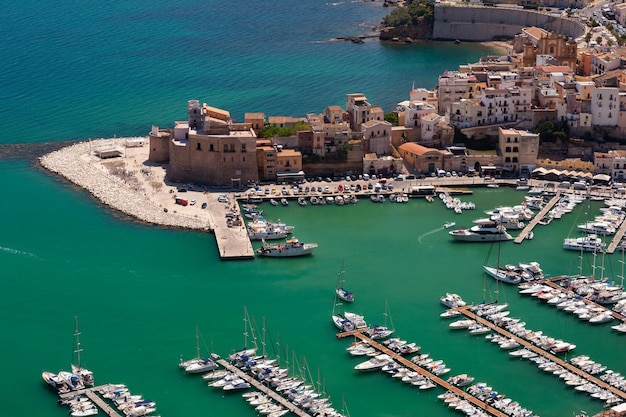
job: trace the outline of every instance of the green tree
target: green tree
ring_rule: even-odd
[[[309,124],[304,121],[300,120],[301,121],[296,122],[295,129],[296,132],[301,131],[309,131],[311,128],[310,124]]]
[[[384,120],[392,124],[392,126],[398,126],[398,114],[395,112],[389,112],[384,114]]]
[[[601,45],[603,40],[603,37],[601,36],[597,36],[595,40],[598,45]]]
[[[585,42],[588,44],[590,42],[592,35],[592,33],[591,32],[587,32],[585,35]]]

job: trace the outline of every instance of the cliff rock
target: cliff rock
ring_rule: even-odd
[[[421,18],[420,17],[418,24],[405,25],[394,27],[385,27],[381,28],[379,38],[382,41],[405,41],[403,42],[414,40],[433,40],[433,30],[434,24]]]

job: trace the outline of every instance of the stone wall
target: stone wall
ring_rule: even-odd
[[[522,28],[534,26],[572,37],[582,36],[585,32],[585,27],[575,20],[531,10],[514,9],[494,7],[483,7],[440,5],[435,5],[435,24],[433,30],[433,40],[487,41],[501,39],[510,39],[521,32]]]

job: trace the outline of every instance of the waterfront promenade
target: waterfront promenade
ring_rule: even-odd
[[[77,143],[47,154],[40,158],[40,164],[48,170],[65,178],[90,193],[105,205],[145,223],[212,232],[217,243],[220,259],[254,259],[254,250],[248,236],[238,202],[246,202],[251,195],[243,191],[208,189],[201,189],[191,184],[172,183],[166,177],[166,166],[148,162],[149,150],[146,137],[138,138],[124,138],[100,139]],[[400,192],[409,193],[413,185],[432,185],[437,192],[447,191],[453,193],[471,192],[471,187],[488,186],[482,177],[428,177],[423,179],[406,181],[390,181],[394,186],[393,191],[364,189],[359,192],[349,192],[367,200],[374,191],[388,194]],[[284,187],[270,185],[263,187],[272,189],[271,194],[254,195],[258,199],[265,200],[284,197],[291,199],[301,196],[307,199],[316,193],[293,195],[290,190],[286,197],[281,192]],[[314,188],[323,187],[323,196],[345,195],[336,183],[318,182],[309,185]],[[516,183],[514,179],[498,179],[496,185],[515,187]],[[239,220],[228,225],[227,215],[234,214]],[[541,217],[541,213],[526,227],[530,230]],[[362,186],[372,185],[376,180],[361,180]],[[526,228],[515,241],[519,244],[527,232]],[[621,237],[626,229],[626,223],[617,235]],[[227,202],[219,201],[220,194],[227,198]],[[610,248],[615,248],[619,242],[617,238]],[[540,187],[543,181],[531,180]],[[186,205],[176,204],[181,199],[185,200]],[[96,155],[113,156],[105,158]],[[558,199],[553,198],[551,205]]]

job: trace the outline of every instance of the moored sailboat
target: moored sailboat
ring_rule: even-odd
[[[179,367],[183,369],[188,373],[199,373],[206,372],[214,370],[218,368],[218,366],[214,359],[210,357],[203,358],[200,354],[199,334],[198,330],[198,326],[196,326],[196,347],[197,355],[195,358],[185,361],[183,361],[182,355],[180,359]]]
[[[350,303],[354,301],[354,293],[349,291],[345,289],[342,285],[345,281],[343,277],[344,272],[345,272],[343,267],[344,265],[342,262],[342,266],[338,276],[338,279],[335,291],[338,298],[346,302],[350,302]]]

